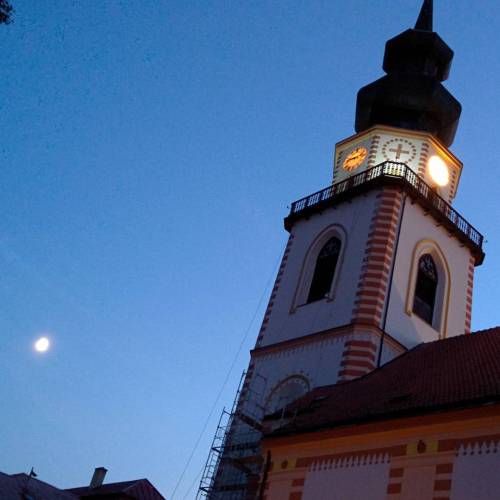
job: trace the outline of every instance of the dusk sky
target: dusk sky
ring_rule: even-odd
[[[2,53],[0,111],[2,138],[0,146],[0,304],[2,406],[0,432],[0,472],[28,472],[33,466],[41,479],[62,488],[88,484],[95,466],[108,467],[107,482],[147,477],[169,500],[193,451],[193,457],[173,498],[193,498],[221,410],[231,404],[242,370],[246,367],[287,236],[282,222],[292,201],[329,185],[334,143],[352,134],[357,89],[380,77],[385,40],[414,25],[421,0],[379,1],[367,0],[191,1],[143,0],[11,0],[16,10],[13,24],[0,27]],[[500,4],[492,0],[436,0],[435,28],[456,53],[447,87],[464,106],[453,151],[465,164],[454,206],[486,236],[486,259],[475,275],[473,330],[500,325],[499,140]],[[53,347],[45,354],[35,353],[32,343],[41,335],[49,336]]]

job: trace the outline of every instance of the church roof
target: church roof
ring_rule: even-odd
[[[334,426],[355,424],[369,421],[420,415],[438,411],[464,408],[500,402],[500,326],[491,329],[421,344],[376,370],[356,380],[316,388],[290,405],[285,416],[287,424],[270,433],[271,437],[326,429]],[[283,418],[281,413],[265,417],[268,421]]]

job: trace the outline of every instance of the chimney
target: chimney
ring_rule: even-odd
[[[107,469],[103,467],[97,467],[94,472],[89,486],[90,489],[94,489],[99,487],[102,486],[105,476],[107,472]]]

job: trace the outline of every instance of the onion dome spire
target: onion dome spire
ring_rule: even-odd
[[[433,0],[424,0],[423,4],[414,29],[409,29],[389,40],[386,44],[383,66],[386,76],[364,87],[358,92],[355,128],[358,133],[378,124],[429,132],[437,138],[446,146],[450,146],[454,140],[461,112],[461,105],[446,89],[441,83],[448,78],[453,52],[437,33],[433,32]]]
[[[415,30],[420,30],[432,32],[433,30],[433,0],[424,0],[419,16],[415,25]]]

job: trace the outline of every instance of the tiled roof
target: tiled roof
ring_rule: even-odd
[[[23,494],[27,495],[25,498],[41,499],[46,500],[77,500],[78,497],[70,493],[52,486],[42,481],[32,478],[23,473],[11,475],[5,474],[0,472],[0,498],[3,500],[19,500],[23,498]]]
[[[136,480],[104,484],[98,488],[80,487],[66,490],[81,498],[87,498],[115,496],[124,496],[136,499],[158,500],[165,499],[147,479],[140,479]]]
[[[346,425],[380,419],[394,418],[456,408],[462,408],[500,401],[500,327],[419,345],[376,370],[358,379],[348,382],[315,388],[288,407],[286,425],[270,433],[271,436],[318,430],[340,425]],[[281,417],[277,414],[266,417],[267,422]]]
[[[90,495],[104,495],[120,493],[124,493],[128,489],[141,480],[130,480],[132,481],[127,481],[104,484],[99,487],[91,489],[89,486],[73,488],[66,490],[79,496]]]

